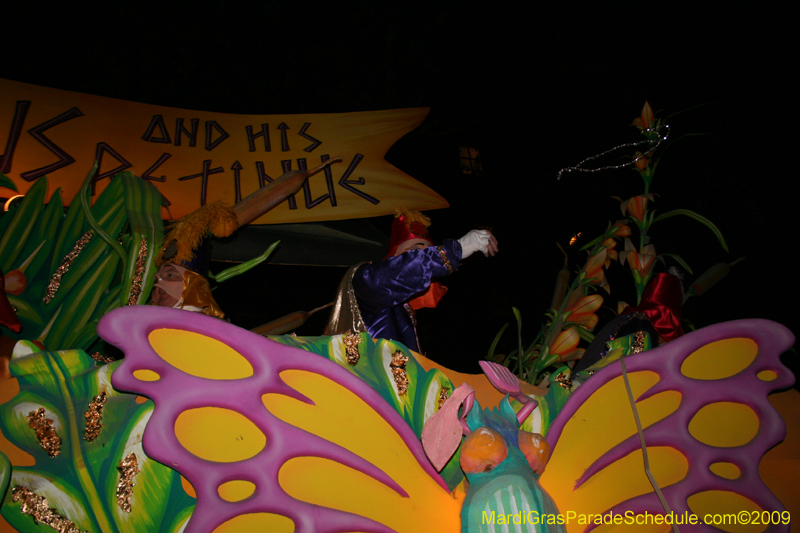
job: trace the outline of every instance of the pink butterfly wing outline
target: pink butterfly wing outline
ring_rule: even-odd
[[[260,398],[267,393],[282,394],[306,403],[314,403],[284,383],[278,375],[285,370],[302,370],[319,373],[354,392],[388,422],[401,437],[422,468],[447,492],[446,484],[430,465],[414,432],[377,392],[345,369],[317,355],[277,343],[214,318],[193,313],[187,318],[188,311],[150,306],[136,306],[113,310],[101,320],[97,330],[103,338],[126,352],[125,358],[111,376],[115,388],[145,395],[154,401],[156,407],[143,435],[143,446],[149,456],[180,472],[195,488],[198,504],[185,530],[189,533],[212,531],[221,524],[239,515],[254,513],[272,513],[286,516],[294,522],[297,533],[357,531],[389,533],[394,530],[365,517],[296,500],[283,491],[278,480],[278,471],[290,458],[307,456],[331,459],[374,478],[403,496],[408,494],[381,470],[348,450],[278,419],[266,409]],[[214,463],[191,454],[179,443],[174,430],[176,420],[183,411],[202,407],[219,407],[243,414],[267,437],[267,446],[253,457],[234,463]],[[253,376],[236,380],[233,388],[230,380],[210,380],[190,375],[169,364],[154,351],[148,339],[151,332],[163,328],[193,332],[221,341],[244,357],[253,367]],[[246,480],[257,486],[254,496],[240,502],[232,503],[221,499],[216,488],[231,480]],[[133,376],[136,370],[149,370],[159,374],[160,380],[145,382]]]
[[[767,399],[771,392],[794,385],[795,377],[780,361],[780,355],[794,345],[794,335],[782,325],[763,319],[747,319],[710,326],[686,335],[661,347],[625,359],[627,372],[650,371],[657,373],[661,380],[634,400],[638,402],[665,391],[678,391],[681,395],[680,408],[671,414],[643,430],[647,447],[666,446],[675,448],[686,457],[690,466],[686,478],[672,485],[661,488],[670,508],[676,515],[691,511],[687,502],[690,495],[713,490],[729,491],[747,497],[766,511],[784,511],[785,507],[761,480],[758,470],[760,460],[768,450],[782,441],[786,435],[786,424]],[[687,428],[694,415],[703,407],[716,402],[730,402],[748,405],[759,418],[758,435],[745,445],[732,448],[720,448],[705,444],[692,437]],[[695,351],[711,343],[732,338],[752,339],[758,347],[757,356],[749,366],[732,376],[716,380],[691,379],[680,372],[683,362]],[[615,362],[598,372],[576,389],[550,427],[547,439],[555,455],[562,431],[579,408],[601,387],[621,375],[621,363]],[[618,444],[595,461],[576,482],[575,490],[607,466],[641,448],[639,436],[635,434]],[[663,514],[664,510],[654,491],[623,502],[605,511],[621,514],[629,510],[635,513]],[[733,481],[713,474],[709,467],[715,462],[728,462],[739,466],[740,476]],[[756,377],[762,371],[772,371],[778,376],[769,382]],[[698,524],[693,531],[720,531],[714,527]],[[767,531],[789,531],[789,525],[773,525]]]

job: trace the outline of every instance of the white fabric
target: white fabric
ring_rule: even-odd
[[[489,247],[488,247],[491,234],[488,230],[472,230],[458,240],[462,247],[462,260],[479,251],[485,254],[488,254]]]

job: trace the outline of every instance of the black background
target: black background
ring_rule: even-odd
[[[471,257],[447,283],[451,290],[438,308],[420,314],[422,349],[431,357],[455,368],[474,371],[501,325],[513,320],[511,306],[521,309],[528,343],[542,322],[563,257],[555,246],[579,232],[591,239],[621,215],[618,200],[643,192],[640,178],[630,169],[592,174],[568,174],[557,182],[558,170],[623,143],[639,140],[637,129],[629,126],[646,100],[668,120],[672,134],[652,187],[659,212],[685,207],[706,216],[720,228],[731,249],[727,254],[703,225],[675,217],[655,225],[650,233],[657,250],[681,255],[694,270],[687,283],[715,263],[747,257],[709,294],[689,301],[683,312],[697,327],[732,319],[761,317],[779,321],[797,333],[795,195],[797,130],[795,89],[788,81],[797,68],[795,39],[789,39],[788,12],[751,7],[666,9],[663,3],[638,3],[630,10],[598,3],[533,4],[524,8],[502,8],[499,3],[438,2],[435,7],[373,2],[306,4],[192,2],[179,8],[161,5],[144,8],[113,4],[4,7],[1,77],[51,87],[180,108],[250,114],[346,112],[421,106],[432,108],[424,124],[392,147],[386,159],[446,197],[452,207],[430,213],[434,236],[458,238],[472,228],[490,226],[501,243],[497,258]],[[219,301],[235,323],[249,328],[295,310],[308,310],[329,301],[344,269],[264,265],[216,290]],[[632,280],[627,271],[614,264],[609,270],[612,293],[606,303],[635,299]],[[485,172],[476,177],[460,173],[457,146],[479,148]],[[301,335],[321,334],[323,312],[296,331]],[[585,253],[570,250],[570,269],[584,265]],[[513,324],[505,336],[504,351],[516,344]],[[390,217],[379,217],[374,224],[388,234]],[[621,154],[603,162],[614,165],[625,161]]]

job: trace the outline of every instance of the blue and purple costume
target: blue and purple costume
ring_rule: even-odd
[[[462,256],[461,244],[457,240],[445,239],[441,247],[432,246],[422,249],[411,249],[397,256],[390,257],[379,263],[365,263],[355,273],[352,280],[352,287],[355,294],[364,324],[372,337],[389,339],[401,342],[412,350],[420,351],[415,326],[414,313],[407,302],[427,289],[435,278],[444,277],[459,267]],[[440,249],[446,255],[450,269],[440,253]]]

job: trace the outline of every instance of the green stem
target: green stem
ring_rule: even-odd
[[[91,212],[89,186],[98,168],[98,163],[96,160],[95,163],[89,172],[79,193],[80,203],[90,227],[101,237],[103,241],[107,243],[120,257],[123,265],[127,263],[127,254],[123,248],[110,236],[99,225]]]
[[[94,516],[99,525],[99,530],[108,532],[117,531],[112,526],[110,521],[105,512],[105,508],[99,497],[99,492],[93,482],[80,449],[82,440],[78,432],[78,421],[71,400],[71,396],[68,386],[65,372],[63,372],[59,361],[52,357],[50,367],[59,385],[64,403],[67,416],[69,420],[70,446],[76,474],[93,513],[87,512],[87,517]]]

